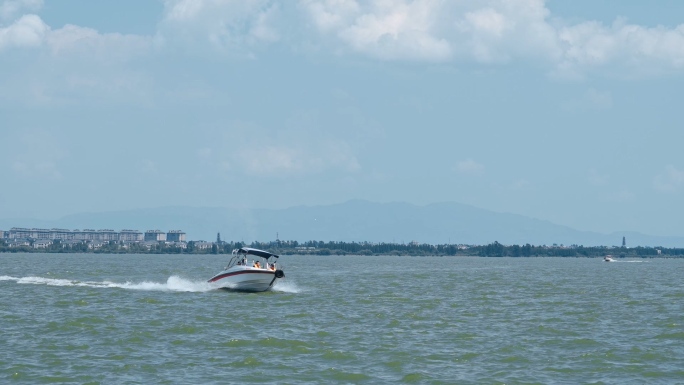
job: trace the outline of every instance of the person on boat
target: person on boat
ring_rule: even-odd
[[[260,263],[257,261],[254,262],[254,267],[257,268],[261,268]]]
[[[270,263],[269,269],[272,270],[276,270],[276,266],[275,262],[271,264]]]

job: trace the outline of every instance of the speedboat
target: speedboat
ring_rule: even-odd
[[[613,256],[607,255],[606,257],[605,255],[603,261],[606,262],[615,262],[615,260],[611,257]]]
[[[259,292],[268,290],[272,288],[276,280],[284,277],[284,271],[276,266],[276,260],[279,256],[269,252],[253,248],[244,247],[232,250],[232,257],[227,266],[220,272],[207,281],[216,284],[221,288],[242,291]],[[263,264],[258,260],[248,260],[249,256],[259,257],[263,260]],[[273,263],[270,262],[273,257]]]

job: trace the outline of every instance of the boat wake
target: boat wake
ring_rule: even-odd
[[[168,278],[166,282],[155,282],[151,281],[133,282],[128,281],[121,283],[106,281],[82,281],[66,279],[58,279],[33,276],[23,277],[0,276],[0,281],[13,281],[19,284],[27,284],[53,286],[72,287],[111,288],[115,288],[131,290],[150,291],[181,292],[206,292],[217,290],[217,287],[206,281],[194,281],[173,275]],[[274,286],[273,291],[292,293],[297,293],[300,291],[294,283],[286,282],[279,282]]]
[[[160,282],[144,281],[136,283],[131,281],[120,283],[109,281],[82,281],[66,279],[60,279],[40,277],[35,276],[23,277],[0,276],[0,281],[14,281],[19,284],[28,284],[69,287],[67,286],[78,287],[107,288],[117,288],[133,290],[152,291],[198,292],[207,292],[216,288],[206,282],[200,281],[194,281],[175,276],[170,276],[166,282]]]

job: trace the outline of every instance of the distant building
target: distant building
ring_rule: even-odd
[[[30,247],[30,241],[29,241],[25,239],[13,239],[9,241],[7,245],[9,247],[19,247],[23,246]]]
[[[33,248],[38,249],[43,249],[47,248],[54,243],[50,240],[38,240],[33,243]]]
[[[195,249],[201,250],[210,249],[211,249],[214,243],[210,242],[200,241],[196,242],[195,243]]]
[[[151,250],[153,246],[154,247],[158,247],[156,246],[160,243],[157,241],[144,241],[140,244],[148,250]]]
[[[76,233],[76,239],[84,240],[88,241],[99,240],[98,237],[99,239],[98,233],[93,229],[84,229],[78,233]]]
[[[8,231],[8,235],[6,237],[10,239],[14,239],[23,238],[18,235],[20,234],[19,232],[27,229],[13,227]],[[25,238],[27,238],[29,234],[27,232],[24,237]]]
[[[187,249],[187,243],[185,242],[179,242],[177,241],[169,242],[167,240],[166,244],[167,246],[180,248],[181,249]]]
[[[92,249],[94,250],[99,249],[104,246],[104,242],[95,240],[97,241],[91,241],[87,243],[87,245],[88,249]]]
[[[50,231],[46,229],[40,229],[34,228],[30,229],[26,228],[18,228],[14,227],[10,229],[10,239],[48,239],[49,237]]]
[[[159,230],[149,230],[145,232],[144,236],[144,240],[145,242],[152,241],[166,241],[166,233],[163,232]]]
[[[298,252],[315,252],[316,248],[315,247],[311,247],[299,246],[294,249]]]
[[[186,233],[185,233],[180,230],[170,230],[166,235],[166,240],[170,242],[185,242],[186,240]]]
[[[28,228],[22,228],[14,227],[7,231],[0,231],[0,238],[13,239],[24,239],[33,241],[44,240],[76,241],[123,242],[142,242],[143,240],[162,241],[166,241],[166,234],[158,230],[150,230],[144,234],[137,230],[133,230],[125,229],[119,232],[109,229],[102,229],[96,230],[92,229],[74,230],[54,228],[50,229]],[[185,233],[179,230],[171,232],[177,241],[185,241]]]
[[[102,230],[98,230],[98,238],[96,239],[103,241],[119,241],[119,233],[111,229],[100,229]]]
[[[143,233],[137,230],[124,229],[119,232],[119,240],[123,242],[140,242],[144,240],[143,235]]]
[[[64,240],[60,242],[60,245],[63,247],[61,248],[72,247],[79,245],[83,243],[84,242],[80,240],[71,239],[67,240]]]

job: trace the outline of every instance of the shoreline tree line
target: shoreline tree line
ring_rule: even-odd
[[[684,257],[684,248],[648,247],[583,246],[579,245],[564,246],[560,245],[506,245],[496,242],[485,245],[429,244],[409,243],[389,243],[318,241],[299,242],[295,241],[278,241],[261,242],[257,241],[250,243],[220,241],[220,237],[211,246],[200,248],[198,242],[188,241],[185,248],[175,245],[162,242],[154,244],[107,242],[94,249],[89,243],[63,244],[57,240],[45,248],[35,248],[31,245],[10,247],[5,240],[0,240],[0,252],[45,253],[81,253],[116,254],[230,254],[232,250],[244,246],[267,250],[280,255],[350,255],[373,256],[385,255],[406,256],[465,256],[498,257],[600,257],[608,255],[618,258],[629,258]],[[207,242],[201,242],[206,246]]]

